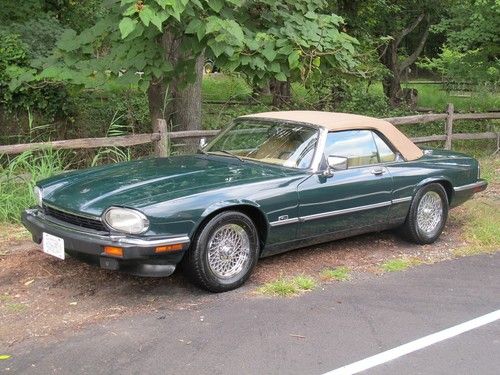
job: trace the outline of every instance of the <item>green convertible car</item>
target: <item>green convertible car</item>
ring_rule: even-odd
[[[480,167],[475,159],[456,152],[420,149],[391,124],[383,120],[350,114],[304,111],[262,113],[240,117],[195,155],[145,159],[66,173],[41,181],[35,189],[39,206],[25,210],[22,219],[36,243],[42,243],[43,251],[63,259],[67,254],[98,263],[103,268],[148,276],[169,276],[181,262],[183,269],[196,284],[210,291],[221,292],[236,288],[247,280],[260,257],[362,233],[400,227],[408,239],[419,244],[430,244],[438,238],[445,224],[449,209],[462,203],[488,185],[480,176]]]

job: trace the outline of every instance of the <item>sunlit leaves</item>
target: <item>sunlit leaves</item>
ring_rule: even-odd
[[[126,38],[135,28],[138,22],[138,21],[129,17],[125,17],[120,21],[119,26],[119,28],[121,33],[122,39]]]

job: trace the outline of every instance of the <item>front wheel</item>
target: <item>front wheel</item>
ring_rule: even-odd
[[[428,244],[432,243],[438,239],[443,229],[447,219],[448,213],[448,201],[446,192],[442,185],[437,183],[432,183],[421,188],[416,194],[411,204],[409,213],[403,228],[403,232],[408,239],[419,244]]]
[[[251,219],[242,213],[235,211],[224,211],[214,217],[199,230],[190,249],[184,258],[184,268],[189,278],[196,284],[206,290],[213,292],[225,292],[241,286],[249,277],[257,262],[259,251],[258,233]]]

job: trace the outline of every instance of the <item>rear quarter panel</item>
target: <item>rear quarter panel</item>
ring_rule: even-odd
[[[449,151],[439,150],[427,150],[425,155],[416,161],[396,163],[387,166],[393,178],[394,189],[393,194],[393,199],[399,199],[413,196],[420,187],[431,182],[440,181],[445,184],[451,206],[458,205],[453,188],[460,186],[469,184],[477,181],[478,175],[478,163],[475,159],[464,154]],[[407,210],[411,201],[404,205],[394,205],[392,215],[399,217],[406,216]]]

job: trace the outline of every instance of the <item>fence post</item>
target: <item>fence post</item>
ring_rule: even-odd
[[[446,112],[447,114],[445,130],[446,132],[445,146],[444,146],[446,150],[451,150],[452,142],[453,127],[454,107],[453,103],[448,103]]]
[[[168,134],[167,123],[165,119],[156,119],[156,127],[155,131],[160,134],[159,140],[155,142],[155,155],[159,157],[164,157],[168,156]]]

